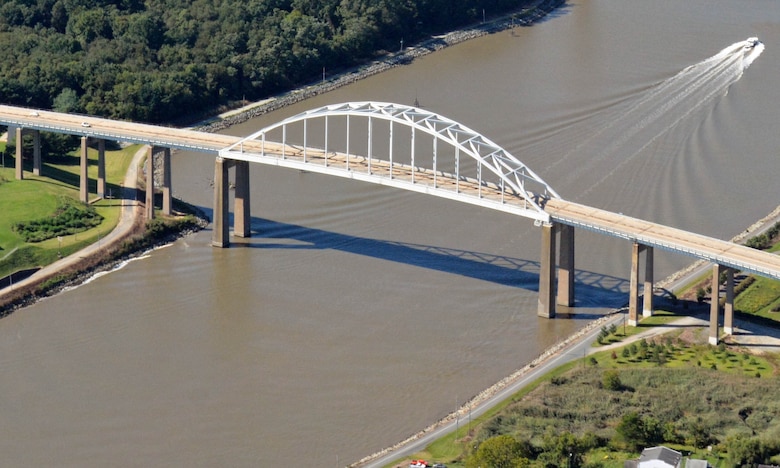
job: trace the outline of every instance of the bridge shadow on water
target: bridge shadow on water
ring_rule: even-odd
[[[414,266],[476,279],[506,286],[538,292],[540,265],[538,261],[480,252],[429,245],[415,244],[361,237],[292,224],[252,217],[252,239],[233,238],[230,248],[273,249],[330,249]],[[628,297],[629,283],[626,279],[578,269],[575,273],[575,306],[571,308],[559,307],[558,316],[589,320],[597,316],[587,313],[575,313],[574,308],[615,308],[625,306]]]

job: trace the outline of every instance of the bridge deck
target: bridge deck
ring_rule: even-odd
[[[639,219],[559,199],[549,199],[544,207],[554,221],[631,240],[642,244],[707,260],[726,266],[780,280],[780,256],[734,243]]]
[[[553,198],[545,201],[544,208],[553,221],[586,229],[707,260],[770,278],[780,279],[780,257],[733,243],[563,200]],[[371,181],[385,180],[407,182],[405,188],[414,186],[446,189],[478,199],[495,202],[491,208],[509,211],[508,207],[522,207],[526,201],[494,184],[481,184],[469,178],[457,178],[452,174],[375,159],[340,153],[325,153],[321,150],[288,146],[284,148],[277,143],[254,141],[244,143],[244,150],[253,153],[275,153],[277,157],[245,158],[250,161],[278,165],[282,154],[287,162],[298,162],[300,169],[328,168],[328,172],[341,172],[376,176]],[[232,136],[68,114],[10,106],[0,104],[0,124],[40,130],[180,149],[214,153],[238,143],[242,138]]]
[[[87,116],[69,114],[4,105],[0,105],[0,124],[30,129],[105,139],[116,141],[154,145],[177,149],[214,153],[240,140],[238,137],[160,126],[120,121]]]

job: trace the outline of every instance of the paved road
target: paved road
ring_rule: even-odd
[[[666,333],[675,328],[700,327],[707,331],[709,324],[709,315],[707,311],[698,315],[684,317],[662,327],[654,327],[632,336],[627,340],[607,346],[593,347],[593,343],[596,339],[602,326],[608,327],[612,324],[620,326],[626,318],[625,313],[617,313],[594,323],[587,331],[578,336],[572,337],[567,344],[559,349],[551,350],[549,356],[533,367],[527,367],[508,379],[511,382],[469,410],[468,405],[462,408],[457,419],[453,418],[425,430],[416,437],[388,450],[375,458],[349,465],[364,468],[380,468],[424,450],[429,445],[436,440],[452,432],[470,418],[476,418],[508,398],[546,373],[564,364],[594,353],[621,347],[630,343]],[[780,330],[746,322],[736,324],[734,334],[729,341],[744,347],[755,353],[780,353]],[[681,283],[671,287],[679,287]]]
[[[625,314],[616,314],[593,326],[589,331],[562,348],[553,353],[539,364],[520,371],[520,375],[494,394],[469,410],[467,407],[461,408],[459,417],[452,419],[426,431],[418,437],[372,460],[350,465],[368,468],[380,468],[398,460],[422,451],[430,444],[436,440],[454,431],[457,427],[467,423],[469,417],[476,418],[506,399],[547,372],[566,363],[583,357],[594,350],[591,345],[598,335],[602,325],[608,326],[613,323],[622,323]]]

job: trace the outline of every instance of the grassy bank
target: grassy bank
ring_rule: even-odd
[[[12,227],[17,223],[53,217],[63,198],[77,200],[79,196],[79,158],[76,153],[57,158],[51,163],[44,161],[41,177],[26,171],[23,180],[16,180],[13,166],[0,168],[0,212],[4,213],[0,220],[0,277],[4,277],[14,272],[48,265],[60,258],[71,254],[90,244],[98,242],[117,225],[122,205],[112,198],[97,200],[91,205],[103,219],[100,225],[81,232],[56,237],[40,242],[27,242]],[[106,152],[106,167],[107,195],[119,195],[124,176],[135,153],[139,147],[135,145]],[[91,182],[90,193],[96,193],[97,151],[90,148],[88,172]]]
[[[642,447],[665,445],[693,458],[704,459],[716,468],[780,462],[780,405],[766,399],[780,389],[780,355],[757,356],[722,343],[716,347],[708,345],[708,327],[681,327],[652,339],[632,340],[633,336],[651,328],[665,325],[684,316],[687,311],[681,306],[683,315],[670,311],[657,311],[634,327],[621,324],[602,329],[598,346],[613,345],[609,349],[554,370],[523,389],[481,417],[460,426],[456,433],[445,436],[411,457],[445,463],[450,467],[486,466],[486,458],[480,458],[480,449],[485,441],[492,440],[490,455],[511,453],[512,466],[564,466],[618,468],[627,460],[637,458]],[[777,327],[780,314],[780,282],[758,277],[742,276],[736,291],[735,310],[738,318]],[[696,289],[708,287],[710,276],[705,275],[687,286],[682,295],[688,302],[696,298]],[[780,251],[780,244],[775,237],[771,251]],[[389,466],[402,467],[408,465],[408,459]],[[628,436],[626,426],[635,429]]]
[[[477,466],[468,459],[484,441],[505,433],[533,448],[533,456],[525,466],[537,467],[550,466],[578,466],[612,468],[622,467],[625,460],[638,457],[640,448],[663,444],[696,458],[708,460],[715,467],[735,466],[734,451],[736,444],[760,440],[768,444],[780,436],[780,405],[766,400],[765,396],[780,390],[780,380],[773,378],[778,371],[778,361],[776,356],[761,357],[729,349],[725,346],[713,347],[706,344],[706,329],[698,336],[685,329],[671,332],[658,338],[600,352],[552,371],[517,393],[483,417],[462,424],[459,430],[431,444],[426,451],[411,456],[444,463],[451,467]],[[626,416],[637,413],[643,431],[634,435],[635,440],[624,440],[621,428]],[[407,466],[408,460],[391,466]],[[774,444],[769,450],[780,449]]]
[[[106,150],[106,198],[93,200],[88,207],[77,201],[79,196],[79,157],[77,152],[43,161],[42,176],[33,176],[31,167],[25,167],[24,180],[16,180],[14,167],[0,167],[0,222],[0,278],[15,272],[40,268],[78,251],[91,244],[99,243],[117,226],[123,204],[116,198],[121,192],[125,175],[139,146],[134,145],[129,147]],[[5,292],[0,298],[0,317],[79,282],[96,271],[108,268],[133,255],[158,245],[169,242],[185,232],[201,229],[206,221],[187,205],[174,199],[175,216],[158,216],[152,222],[146,223],[141,219],[137,220],[127,236],[118,244],[107,246],[94,255],[87,256],[32,285]],[[41,242],[26,242],[13,225],[37,220],[48,226],[63,207],[72,204],[83,210],[93,210],[101,217],[100,224],[85,230],[73,230],[67,234],[53,235]],[[97,150],[89,149],[90,194],[96,193],[97,161]],[[35,234],[47,235],[44,231],[58,227],[39,227]],[[13,163],[6,158],[3,163]]]

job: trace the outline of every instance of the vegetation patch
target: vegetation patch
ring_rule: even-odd
[[[663,444],[699,459],[707,459],[712,466],[741,466],[747,464],[777,462],[780,455],[780,404],[764,397],[780,390],[780,379],[773,378],[778,370],[771,359],[734,350],[722,344],[717,347],[687,342],[690,331],[640,341],[612,350],[606,350],[582,360],[567,372],[546,376],[529,391],[517,396],[497,414],[474,425],[469,433],[463,432],[450,444],[460,448],[460,454],[453,457],[453,449],[436,451],[447,455],[441,460],[454,467],[499,466],[519,466],[622,467],[625,460],[638,457],[642,448]]]
[[[517,0],[433,0],[385,1],[365,0],[305,2],[285,0],[277,1],[201,0],[195,2],[106,0],[99,2],[31,2],[27,0],[3,0],[0,21],[0,85],[5,103],[146,122],[172,121],[181,118],[182,110],[198,113],[233,103],[262,99],[304,83],[325,81],[337,72],[407,46],[462,25],[481,22],[485,16],[519,10]]]
[[[132,257],[157,246],[163,245],[186,233],[202,229],[207,223],[206,219],[196,214],[185,214],[185,215],[167,218],[156,218],[145,225],[138,221],[134,230],[123,242],[98,254],[84,258],[77,264],[61,271],[44,280],[41,284],[19,289],[2,297],[0,304],[0,318],[5,316],[20,308],[33,303],[41,299],[55,294],[64,288],[81,282],[98,271],[107,270],[124,260]],[[85,241],[78,249],[94,241],[90,239]]]
[[[19,234],[25,241],[31,243],[40,242],[60,236],[79,233],[100,225],[103,218],[93,207],[78,202],[64,196],[59,198],[58,208],[52,216],[29,221],[19,222],[13,225],[13,230]]]
[[[754,279],[748,287],[738,295],[735,301],[735,309],[739,312],[768,318],[777,319],[778,303],[778,298],[780,298],[780,282],[761,277],[754,277]]]

